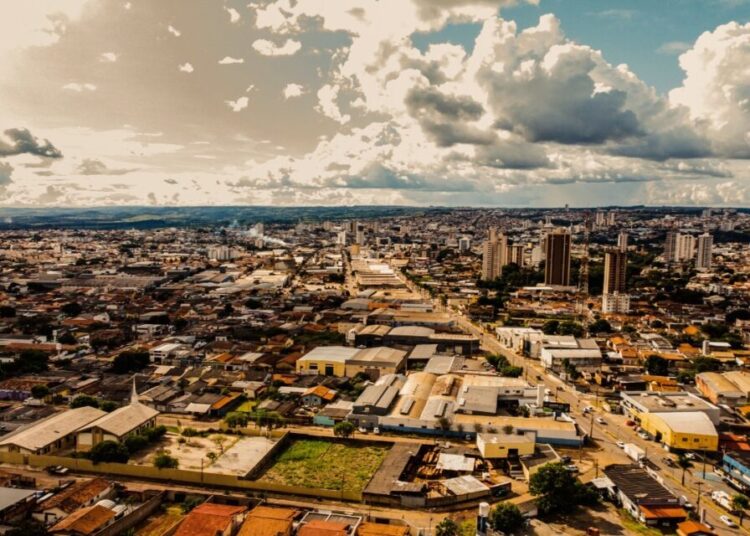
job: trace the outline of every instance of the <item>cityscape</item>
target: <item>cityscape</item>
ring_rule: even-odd
[[[730,536],[750,533],[750,0],[0,0],[0,536]]]

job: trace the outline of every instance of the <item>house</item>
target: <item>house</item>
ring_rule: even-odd
[[[381,347],[366,348],[359,351],[351,358],[347,360],[345,366],[346,376],[351,378],[359,374],[364,374],[374,381],[378,379],[381,375],[398,373],[404,368],[406,360],[406,352],[401,350],[380,346]]]
[[[705,524],[690,520],[678,524],[676,534],[679,536],[718,536],[715,532]]]
[[[733,407],[744,405],[748,402],[748,395],[750,395],[750,374],[743,371],[733,371],[725,373],[709,372],[700,373],[696,375],[695,380],[696,386],[703,395],[715,404],[721,404]]]
[[[634,464],[614,464],[604,468],[604,473],[610,484],[609,488],[615,499],[625,510],[642,523],[650,526],[673,527],[687,519],[687,512],[682,508],[678,499],[665,487],[653,478],[643,469],[639,466]]]
[[[62,536],[87,536],[98,532],[105,527],[113,522],[116,515],[112,509],[97,504],[80,509],[56,523],[56,524],[48,530],[50,534]]]
[[[371,522],[364,522],[358,527],[357,536],[409,536],[410,530],[408,526],[387,524]]]
[[[119,408],[105,415],[80,429],[77,434],[77,443],[76,447],[78,451],[88,451],[96,445],[107,440],[122,442],[127,436],[139,433],[148,428],[154,428],[159,411],[143,404],[139,401],[134,379],[130,404]]]
[[[277,508],[260,505],[255,507],[247,516],[238,533],[237,536],[290,536],[293,534],[294,520],[298,513],[297,511],[284,508]]]
[[[303,405],[314,407],[319,407],[333,401],[337,395],[336,391],[323,385],[318,385],[305,391],[302,396]]]
[[[322,520],[312,520],[301,527],[296,534],[299,536],[349,536],[349,525],[346,523],[334,521]]]
[[[235,506],[210,503],[203,503],[192,510],[183,520],[175,532],[173,536],[232,536],[244,519],[246,511],[245,506]]]
[[[77,431],[108,414],[100,409],[86,406],[67,410],[53,415],[24,428],[19,429],[3,437],[0,441],[0,451],[11,452],[20,452],[28,454],[48,454],[68,448],[74,448],[76,444]]]
[[[47,499],[38,504],[32,516],[35,519],[49,525],[54,523],[63,518],[84,507],[93,505],[99,501],[110,497],[114,492],[113,484],[102,478],[94,478],[94,479],[78,481]]]
[[[357,354],[359,349],[341,346],[320,346],[309,352],[297,360],[296,365],[296,371],[301,374],[321,374],[321,375],[342,377],[346,375],[346,362]]]
[[[13,522],[21,518],[25,517],[26,514],[35,503],[36,490],[32,489],[20,489],[8,487],[0,487],[0,523],[6,523]]]

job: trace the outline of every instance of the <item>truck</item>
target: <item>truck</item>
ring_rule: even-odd
[[[645,457],[645,451],[641,448],[636,445],[631,443],[625,444],[623,449],[626,455],[636,462],[642,461]]]
[[[725,492],[720,490],[716,490],[711,493],[711,497],[714,502],[730,512],[733,512],[732,501],[731,497]]]

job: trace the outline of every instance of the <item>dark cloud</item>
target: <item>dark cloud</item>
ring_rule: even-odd
[[[9,143],[0,139],[0,157],[7,156],[13,156],[23,154],[29,154],[45,158],[62,158],[62,152],[58,149],[48,140],[40,140],[32,135],[28,129],[11,128],[4,131],[5,136],[10,140]]]
[[[109,169],[102,161],[95,159],[84,159],[78,167],[78,172],[82,175],[123,175],[137,170],[135,169]]]

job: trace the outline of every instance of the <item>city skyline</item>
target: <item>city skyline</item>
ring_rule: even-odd
[[[743,68],[750,56],[750,2],[735,0],[648,2],[464,0],[325,3],[318,0],[242,2],[84,0],[0,3],[11,16],[0,21],[0,206],[183,205],[403,205],[539,207],[625,205],[750,206],[750,107],[750,72]]]

